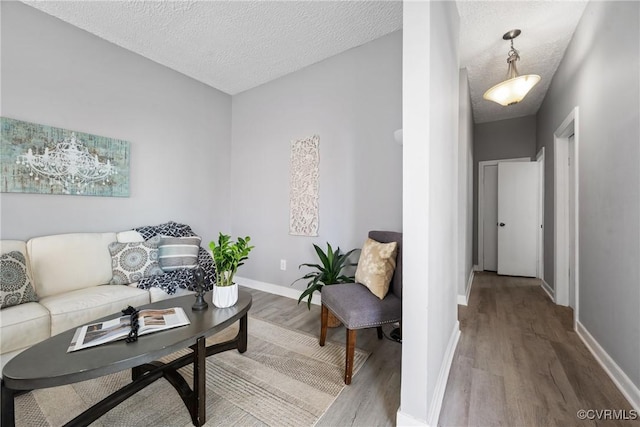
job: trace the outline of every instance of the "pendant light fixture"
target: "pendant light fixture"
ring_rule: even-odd
[[[521,101],[528,93],[540,80],[540,76],[534,74],[519,76],[517,71],[516,62],[520,59],[519,52],[513,47],[513,39],[517,37],[521,34],[521,30],[515,29],[504,34],[502,39],[511,41],[511,47],[509,51],[507,60],[508,68],[506,80],[492,87],[484,93],[483,98],[487,100],[495,102],[504,106],[512,105]]]

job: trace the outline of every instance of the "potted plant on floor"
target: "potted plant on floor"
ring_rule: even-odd
[[[359,249],[353,249],[343,254],[338,246],[334,251],[328,242],[326,254],[318,245],[313,245],[320,262],[315,264],[307,263],[300,264],[299,268],[304,266],[316,269],[306,274],[292,283],[292,285],[298,281],[308,279],[307,286],[298,299],[298,304],[307,297],[307,305],[310,310],[312,297],[315,291],[321,292],[323,286],[328,285],[354,282],[355,279],[353,275],[349,276],[342,272],[346,268],[358,265],[349,261],[350,254]],[[329,311],[329,326],[334,327],[340,325],[339,320]]]
[[[212,252],[212,256],[215,267],[215,284],[213,290],[213,303],[216,307],[223,308],[233,306],[238,300],[238,286],[233,282],[233,278],[239,267],[243,265],[244,261],[248,259],[248,254],[255,246],[249,246],[250,236],[243,238],[239,237],[236,242],[232,242],[230,236],[219,233],[218,242],[211,241],[209,245]]]

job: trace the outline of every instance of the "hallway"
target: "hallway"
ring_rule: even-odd
[[[555,305],[539,285],[539,279],[501,276],[492,273],[476,272],[468,306],[458,306],[461,334],[451,368],[439,421],[440,426],[640,426],[640,420],[602,421],[580,420],[576,415],[579,410],[626,410],[627,417],[633,415],[632,408],[573,330],[573,309]]]

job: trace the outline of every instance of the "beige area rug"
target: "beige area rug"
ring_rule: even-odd
[[[206,383],[207,389],[207,426],[313,426],[344,388],[343,377],[345,354],[344,345],[329,342],[323,347],[318,346],[318,337],[281,327],[269,322],[249,317],[249,330],[248,349],[243,355],[234,350],[211,356],[207,359]],[[124,371],[109,376],[70,385],[34,391],[16,398],[16,426],[60,426],[130,381],[130,371]],[[108,427],[117,426],[192,426],[190,416],[178,394],[164,379],[160,379],[107,413],[91,425]],[[370,353],[356,349],[354,364],[354,375],[362,366]],[[218,341],[234,337],[238,326],[233,326],[213,338]],[[192,366],[180,369],[192,385]],[[173,358],[189,351],[185,350],[169,357]]]

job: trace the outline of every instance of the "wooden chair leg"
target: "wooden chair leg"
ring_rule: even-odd
[[[324,346],[325,344],[326,337],[328,324],[328,309],[323,303],[321,306],[321,328],[319,344],[320,346]]]
[[[382,339],[383,337],[383,332],[382,327],[378,326],[380,327],[377,327],[377,333],[378,339]]]
[[[347,329],[346,344],[346,350],[345,373],[344,381],[347,386],[351,383],[353,366],[354,355],[356,338],[356,334],[357,330]]]

